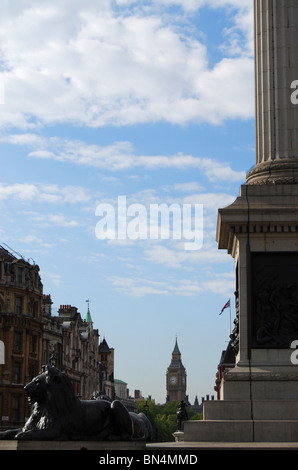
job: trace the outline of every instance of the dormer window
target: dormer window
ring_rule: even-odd
[[[23,282],[22,275],[23,271],[22,268],[18,267],[17,268],[17,281],[18,283],[22,283]]]

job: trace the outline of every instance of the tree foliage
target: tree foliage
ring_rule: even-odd
[[[153,431],[152,442],[170,442],[175,440],[173,434],[178,429],[177,418],[176,414],[178,409],[179,401],[172,401],[165,404],[155,404],[154,400],[140,400],[138,403],[138,412],[142,412],[146,414],[152,425]],[[198,420],[202,419],[202,414],[196,414],[189,406],[187,410],[189,419],[194,420],[192,419]]]

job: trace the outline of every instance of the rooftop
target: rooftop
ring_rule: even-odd
[[[6,261],[11,262],[17,259],[14,255],[7,250],[1,245],[0,246],[0,258],[4,259]]]

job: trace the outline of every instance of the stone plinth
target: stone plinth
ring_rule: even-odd
[[[243,400],[250,399],[250,382],[253,376],[255,399],[296,399],[298,395],[298,367],[291,362],[291,342],[298,339],[298,304],[295,299],[298,298],[298,185],[241,185],[239,196],[231,206],[218,210],[217,241],[220,249],[225,249],[235,259],[236,273],[237,309],[238,321],[238,339],[236,359],[236,367],[225,372],[219,398]],[[230,389],[238,383],[233,396]]]
[[[28,441],[6,440],[0,440],[0,450],[11,450],[9,451],[18,450],[42,450],[46,451],[61,450],[65,450],[69,451],[85,449],[87,450],[106,451],[142,451],[146,449],[146,441],[114,441],[116,442],[108,441]]]
[[[235,420],[189,421],[185,427],[184,434],[184,440],[190,442],[234,442],[236,443],[243,442],[247,443],[252,442],[260,442],[296,443],[298,440],[298,420],[250,420]]]
[[[217,238],[219,248],[227,250],[235,260],[237,301],[237,336],[235,356],[235,366],[224,370],[219,386],[219,401],[204,402],[203,421],[186,422],[184,428],[184,442],[296,442],[298,438],[298,368],[291,360],[293,351],[291,342],[298,339],[298,277],[298,185],[242,185],[239,196],[231,206],[219,210]]]
[[[293,404],[298,397],[298,369],[296,364],[289,368],[281,364],[279,366],[263,368],[255,367],[250,368],[237,366],[225,373],[223,379],[221,387],[222,397],[223,400],[239,402],[238,401],[256,400],[261,401],[268,400],[268,407],[271,401],[282,401],[286,400]],[[287,350],[289,363],[291,352]]]
[[[239,196],[231,206],[219,210],[217,238],[219,248],[224,249],[235,259],[236,275],[238,338],[235,356],[235,366],[224,371],[219,387],[219,401],[204,402],[203,421],[186,422],[184,428],[184,442],[297,442],[298,435],[298,366],[291,362],[292,353],[291,342],[298,339],[298,290],[298,185],[283,185],[242,185]]]
[[[253,419],[257,421],[289,421],[298,420],[298,400],[259,400],[235,401],[222,400],[214,401],[206,402],[206,406],[204,406],[204,420],[207,421],[223,420],[232,421],[242,420],[244,421]]]
[[[177,432],[173,433],[173,437],[175,438],[175,442],[183,442],[184,440],[184,432],[182,431],[175,431]]]

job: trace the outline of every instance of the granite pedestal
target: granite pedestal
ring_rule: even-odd
[[[109,452],[118,451],[142,451],[146,449],[146,442],[142,441],[114,441],[116,442],[108,441],[26,441],[8,440],[0,441],[0,450],[18,451],[30,450],[28,451],[37,450],[51,451],[56,450],[62,450],[69,451],[80,450],[111,451]]]

